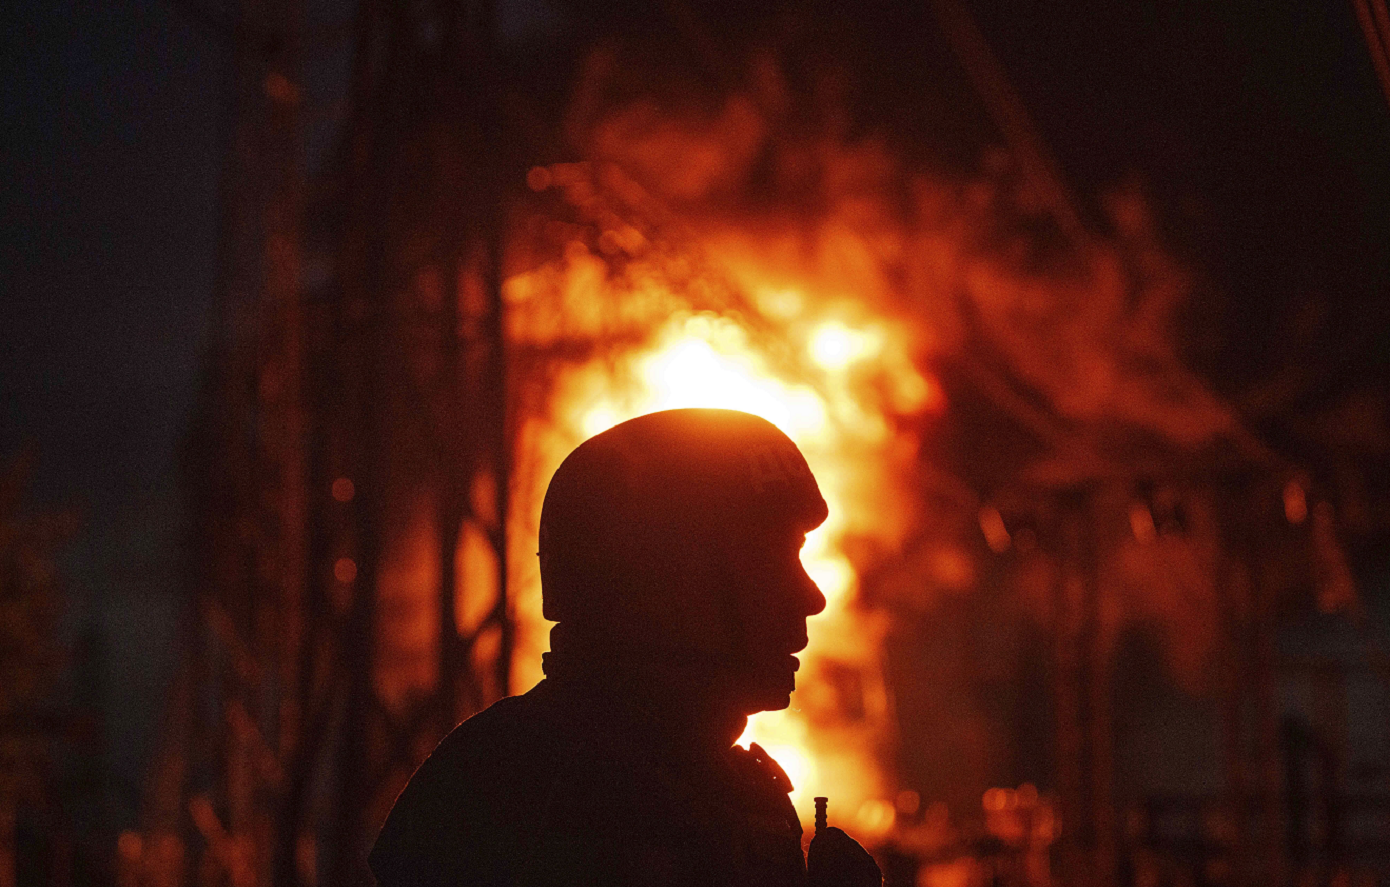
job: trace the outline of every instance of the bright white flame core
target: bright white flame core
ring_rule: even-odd
[[[694,407],[735,409],[757,415],[771,422],[793,438],[822,432],[826,424],[826,410],[817,395],[809,388],[784,384],[772,378],[751,354],[717,353],[713,344],[700,338],[685,338],[650,356],[639,366],[639,374],[649,385],[654,410]]]
[[[818,327],[810,339],[809,350],[812,359],[825,370],[842,371],[853,364],[877,354],[882,345],[881,336],[871,332],[852,329],[837,321],[830,321]]]

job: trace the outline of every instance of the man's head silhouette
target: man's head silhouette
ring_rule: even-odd
[[[544,614],[556,622],[544,663],[547,678],[527,693],[499,701],[456,727],[419,769],[394,807],[372,853],[372,866],[383,887],[442,887],[448,885],[690,884],[880,887],[879,869],[859,844],[832,827],[812,839],[810,868],[802,850],[803,831],[790,799],[791,783],[765,750],[734,746],[750,713],[787,707],[809,617],[825,608],[825,599],[802,567],[798,553],[806,533],[826,520],[827,507],[796,445],[772,425],[749,414],[723,410],[678,410],[647,415],[619,425],[580,445],[555,472],[542,509],[540,548]]]
[[[699,692],[720,709],[739,715],[787,707],[798,663],[793,654],[806,646],[806,618],[823,610],[825,599],[803,568],[798,554],[806,533],[826,520],[827,508],[807,464],[793,442],[767,420],[730,410],[684,409],[648,414],[615,426],[580,445],[557,470],[548,489],[542,511],[539,549],[545,617],[557,622],[546,670],[628,674],[678,693]]]

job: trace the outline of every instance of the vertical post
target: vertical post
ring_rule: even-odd
[[[1083,887],[1103,887],[1114,882],[1117,870],[1116,823],[1113,795],[1112,642],[1106,627],[1104,590],[1100,567],[1099,521],[1107,501],[1096,487],[1088,485],[1064,491],[1057,496],[1061,538],[1058,548],[1058,579],[1053,603],[1054,647],[1055,762],[1063,829],[1059,842],[1061,879]]]
[[[1262,574],[1263,559],[1250,547],[1242,551],[1249,566],[1254,620],[1253,680],[1255,692],[1258,767],[1260,791],[1260,840],[1257,846],[1263,861],[1252,876],[1263,884],[1283,885],[1288,882],[1289,868],[1283,836],[1285,832],[1281,802],[1283,775],[1279,748],[1279,709],[1276,683],[1275,618],[1273,602]]]
[[[1340,874],[1344,878],[1346,870],[1343,798],[1344,757],[1347,746],[1347,684],[1344,664],[1329,657],[1315,670],[1314,717],[1314,753],[1318,768],[1319,806],[1323,825],[1321,845],[1318,849],[1319,871],[1318,883],[1335,884]]]
[[[259,318],[258,443],[270,543],[263,552],[262,579],[254,629],[256,654],[263,665],[263,687],[248,688],[243,697],[246,712],[262,740],[258,748],[247,749],[248,739],[235,740],[244,786],[236,793],[249,792],[250,821],[232,824],[236,850],[249,856],[238,863],[259,883],[269,883],[293,844],[297,823],[276,823],[285,806],[263,800],[272,795],[255,760],[269,752],[286,762],[302,737],[299,675],[304,629],[307,548],[304,323],[301,284],[301,225],[303,210],[301,43],[304,24],[302,0],[246,0],[241,15],[272,35],[251,49],[261,55],[251,60],[258,135],[258,187],[262,190],[258,225],[261,236]],[[290,836],[288,852],[276,844]]]
[[[488,370],[486,380],[489,460],[494,478],[496,520],[491,540],[496,553],[498,572],[496,601],[493,616],[500,633],[498,652],[494,668],[495,685],[498,693],[504,696],[510,692],[511,666],[514,648],[514,621],[511,617],[508,593],[509,577],[508,527],[510,518],[510,439],[507,403],[507,359],[505,347],[504,305],[502,295],[503,225],[500,193],[494,192],[495,203],[491,220],[487,280],[488,311],[486,329],[487,338]]]
[[[436,700],[444,726],[451,727],[461,717],[459,679],[464,668],[463,647],[459,633],[456,601],[461,578],[457,569],[457,552],[464,522],[466,487],[454,468],[445,468],[443,475],[436,518],[436,543],[440,560],[440,571],[437,591],[438,603],[438,642]]]
[[[17,887],[17,877],[16,806],[13,798],[6,792],[0,795],[0,887]]]
[[[1089,813],[1085,783],[1085,738],[1083,706],[1082,615],[1084,589],[1079,569],[1084,519],[1076,494],[1069,492],[1055,496],[1058,541],[1056,549],[1057,568],[1052,607],[1053,689],[1055,719],[1054,758],[1062,828],[1058,843],[1060,875],[1066,883],[1088,886],[1086,847]]]
[[[267,126],[275,157],[273,190],[266,209],[265,299],[277,328],[267,331],[276,351],[272,356],[279,389],[271,407],[274,429],[271,454],[276,468],[278,525],[277,568],[279,609],[271,629],[278,653],[277,676],[279,704],[276,712],[279,752],[288,752],[299,731],[298,674],[306,582],[306,456],[304,376],[304,318],[300,284],[301,266],[302,171],[299,124],[300,105],[298,32],[302,27],[302,17],[295,0],[279,0],[283,38],[268,67],[265,87],[269,102]]]
[[[386,217],[390,212],[389,167],[393,157],[390,141],[397,111],[391,100],[392,64],[398,59],[406,6],[365,0],[358,5],[357,37],[351,93],[352,108],[347,139],[346,228],[339,246],[340,297],[344,320],[341,336],[346,427],[344,444],[356,487],[351,510],[355,530],[357,571],[337,646],[343,699],[336,754],[326,883],[346,886],[366,882],[364,843],[372,780],[368,724],[373,712],[377,596],[384,539],[386,418],[384,412],[386,391],[381,378],[391,333],[387,273]]]
[[[505,305],[502,291],[505,255],[507,182],[512,166],[503,147],[509,143],[505,135],[492,0],[474,0],[474,43],[478,67],[478,134],[480,138],[480,179],[479,234],[483,252],[482,275],[486,303],[482,347],[484,359],[482,402],[484,411],[483,454],[478,461],[491,472],[495,494],[495,521],[489,538],[496,555],[498,571],[496,604],[490,617],[500,634],[493,676],[496,690],[501,696],[509,693],[515,630],[508,597],[511,439],[508,416]]]
[[[1113,640],[1109,634],[1113,620],[1107,618],[1106,589],[1101,567],[1100,528],[1109,523],[1104,509],[1109,500],[1098,491],[1090,491],[1084,513],[1081,559],[1082,578],[1085,588],[1082,640],[1083,655],[1088,659],[1084,674],[1089,686],[1085,688],[1087,712],[1087,788],[1091,819],[1091,875],[1094,885],[1115,884],[1117,873],[1116,843],[1117,829],[1114,799],[1113,676]]]
[[[470,143],[469,112],[477,114],[477,98],[469,93],[468,64],[475,56],[468,44],[464,3],[440,2],[443,61],[437,75],[434,100],[439,107],[454,109],[445,130],[452,144],[433,159],[437,190],[449,198],[442,222],[439,271],[442,295],[439,329],[441,340],[441,385],[432,393],[439,429],[434,468],[436,492],[435,539],[440,565],[437,599],[437,631],[435,703],[446,730],[476,705],[475,681],[467,681],[467,646],[459,631],[457,604],[459,592],[468,593],[457,563],[463,529],[470,510],[470,487],[477,466],[476,444],[478,400],[469,365],[469,295],[472,270],[470,216],[472,204],[468,184],[475,177],[465,165],[487,153]],[[467,703],[460,682],[467,683]]]
[[[461,715],[459,679],[465,669],[464,648],[458,626],[457,598],[462,584],[457,562],[460,540],[468,507],[469,485],[475,462],[471,449],[462,445],[469,428],[468,414],[471,406],[463,353],[464,247],[463,237],[448,234],[450,240],[442,272],[445,281],[440,326],[442,354],[442,384],[434,395],[439,422],[440,445],[436,449],[437,503],[435,520],[437,554],[440,565],[437,593],[438,623],[437,673],[435,697],[444,728],[452,727]]]
[[[1233,883],[1244,886],[1255,882],[1257,864],[1252,829],[1256,821],[1252,816],[1256,806],[1252,786],[1258,785],[1258,760],[1261,738],[1251,736],[1252,723],[1258,730],[1259,689],[1257,677],[1259,666],[1258,628],[1250,567],[1244,561],[1247,531],[1242,525],[1241,514],[1244,510],[1244,492],[1237,483],[1234,494],[1222,492],[1226,485],[1218,486],[1217,501],[1225,506],[1214,510],[1221,524],[1212,528],[1222,543],[1216,578],[1221,637],[1219,652],[1221,675],[1220,694],[1224,784],[1224,795],[1221,813],[1228,833],[1218,839],[1229,847]],[[1252,711],[1258,718],[1251,720]]]

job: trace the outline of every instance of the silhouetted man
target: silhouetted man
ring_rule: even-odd
[[[524,696],[504,699],[456,728],[413,776],[383,828],[369,861],[382,887],[605,885],[806,885],[809,880],[787,776],[765,752],[733,746],[752,712],[787,708],[809,617],[823,610],[826,601],[799,561],[804,534],[824,521],[828,510],[803,456],[785,435],[759,417],[726,410],[672,410],[627,421],[583,443],[557,469],[543,504],[539,546],[544,616],[555,621],[543,681]],[[876,887],[882,879],[871,858],[845,833],[830,828],[813,849],[810,884]]]

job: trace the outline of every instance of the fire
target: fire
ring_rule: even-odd
[[[646,345],[574,369],[556,387],[549,459],[556,461],[577,442],[629,418],[657,410],[687,407],[716,407],[742,410],[766,418],[790,436],[805,453],[831,509],[828,521],[809,536],[802,552],[803,563],[828,600],[826,611],[810,621],[810,638],[790,710],[753,716],[739,744],[758,743],[780,763],[795,787],[791,797],[805,821],[810,821],[813,796],[826,795],[834,801],[834,817],[871,841],[887,833],[893,825],[892,782],[880,764],[893,730],[877,656],[883,623],[858,603],[859,574],[845,547],[851,537],[893,535],[893,509],[883,507],[891,489],[892,459],[888,417],[870,407],[857,381],[889,367],[898,387],[923,392],[931,386],[891,344],[883,321],[855,325],[840,318],[785,324],[769,337],[735,313],[684,311],[671,316],[652,333]],[[801,305],[805,297],[783,290],[780,299]],[[533,638],[542,634],[538,613],[531,613]]]
[[[697,315],[675,321],[664,333],[658,345],[633,361],[635,377],[632,387],[608,392],[600,402],[588,405],[578,422],[585,436],[591,436],[629,418],[658,410],[692,407],[709,407],[735,409],[755,414],[777,425],[807,452],[823,454],[836,449],[835,430],[825,398],[809,385],[789,382],[779,378],[750,343],[745,332],[732,320],[704,315]],[[831,520],[808,536],[802,557],[808,571],[827,598],[828,609],[840,607],[856,582],[853,568],[831,540],[841,506],[834,493],[834,460],[822,466],[813,459],[813,468],[825,490],[831,509]],[[808,348],[815,359],[822,331],[818,329]],[[826,327],[851,335],[857,334],[837,323]],[[809,765],[798,767],[803,774],[811,772]]]
[[[810,354],[817,364],[829,371],[842,371],[852,364],[866,358],[871,358],[881,348],[881,342],[877,336],[869,332],[854,330],[837,321],[832,321],[819,326],[810,339],[809,348]]]
[[[744,410],[773,422],[799,444],[819,482],[831,515],[802,548],[802,561],[827,598],[827,610],[813,619],[790,709],[753,717],[740,743],[757,742],[781,764],[795,787],[791,798],[807,822],[815,795],[831,798],[831,819],[872,845],[895,830],[896,722],[880,659],[889,615],[865,599],[867,571],[901,557],[906,541],[921,530],[920,432],[947,405],[941,386],[921,365],[941,354],[960,331],[936,278],[961,264],[947,253],[959,234],[906,224],[881,197],[901,168],[875,146],[817,148],[827,178],[823,204],[811,212],[785,212],[761,206],[692,209],[695,193],[671,186],[671,175],[650,175],[649,161],[689,163],[689,146],[629,137],[607,139],[599,122],[589,160],[537,168],[526,180],[538,197],[532,218],[522,218],[504,296],[508,304],[507,335],[517,362],[514,502],[508,588],[517,623],[512,691],[523,691],[537,681],[549,625],[542,620],[534,544],[545,480],[580,441],[633,416],[674,407],[714,407]],[[972,564],[958,557],[949,572],[958,585],[970,581]],[[905,191],[925,199],[950,192],[923,186]],[[730,182],[752,170],[735,165]]]

